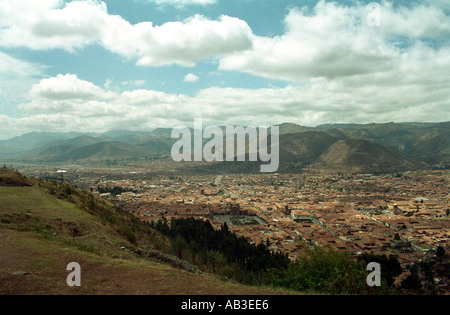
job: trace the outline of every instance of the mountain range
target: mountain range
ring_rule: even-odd
[[[441,123],[419,123],[351,124],[323,125],[315,127],[307,127],[289,123],[278,125],[280,129],[280,172],[296,172],[308,168],[354,172],[390,172],[431,168],[444,168],[450,166],[450,121]],[[57,163],[92,164],[125,163],[131,161],[170,160],[172,146],[179,139],[171,139],[171,128],[160,128],[152,131],[144,132],[115,130],[100,134],[72,132],[64,133],[34,132],[7,140],[0,141],[0,162],[44,163],[48,164]],[[227,172],[250,173],[258,171],[260,163],[253,162],[243,163],[218,162],[193,168],[202,172]],[[186,167],[181,163],[180,168]]]

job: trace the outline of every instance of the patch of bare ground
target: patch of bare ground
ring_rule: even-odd
[[[35,235],[9,230],[0,230],[0,295],[7,295],[267,295],[280,294],[280,291],[239,285],[222,281],[211,275],[190,273],[183,270],[174,268],[162,263],[139,258],[132,260],[105,258],[67,248],[62,248],[46,241]],[[70,262],[78,262],[81,267],[81,287],[68,287],[66,279],[70,272],[65,269]],[[24,273],[15,275],[19,271]]]

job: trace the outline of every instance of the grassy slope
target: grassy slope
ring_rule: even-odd
[[[31,187],[0,187],[0,294],[150,294],[154,295],[167,294],[279,294],[280,291],[238,285],[222,281],[210,275],[190,273],[147,257],[145,253],[146,246],[158,249],[164,248],[167,242],[155,232],[149,231],[127,213],[119,211],[103,200],[94,198],[90,195],[72,188],[69,194],[65,194],[68,186],[48,181],[30,180],[35,184]],[[65,271],[69,262],[78,262],[81,266],[82,287],[78,288],[67,287],[66,278],[70,271]],[[17,271],[28,272],[25,276],[12,275]],[[141,256],[135,253],[141,251]]]

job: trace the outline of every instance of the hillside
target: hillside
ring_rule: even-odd
[[[450,122],[442,123],[406,123],[398,124],[394,123],[359,125],[349,125],[335,126],[340,131],[352,139],[365,139],[389,149],[424,161],[430,164],[445,164],[449,162],[450,151]],[[322,126],[317,128],[328,131],[333,126]]]
[[[144,148],[133,145],[115,141],[106,141],[104,142],[99,142],[87,145],[63,145],[47,148],[37,156],[37,159],[52,162],[78,161],[82,160],[87,162],[90,161],[100,161],[108,159],[119,159],[140,158],[150,156],[152,153]]]
[[[282,135],[294,133],[298,133],[303,132],[310,131],[314,128],[301,126],[293,123],[285,123],[278,125],[279,127],[280,135]]]
[[[283,162],[300,162],[305,164],[309,164],[313,162],[328,148],[340,139],[324,132],[309,131],[304,133],[289,134],[281,138],[280,139],[280,160]]]
[[[279,294],[280,291],[274,291],[224,282],[213,276],[205,273],[199,273],[196,268],[162,251],[170,247],[166,238],[130,214],[115,207],[111,204],[90,194],[76,189],[69,185],[50,181],[27,179],[12,171],[1,169],[0,180],[15,178],[17,183],[25,179],[30,186],[0,186],[0,294],[146,294],[150,295],[169,294]],[[68,287],[65,280],[69,273],[65,267],[71,262],[78,262],[81,266],[82,287]]]
[[[421,137],[419,141],[413,144],[409,150],[411,154],[414,154],[421,157],[422,159],[431,164],[450,164],[450,129],[444,129],[434,133],[430,133],[425,137]]]
[[[350,140],[341,140],[335,143],[331,146],[318,158],[317,162],[325,165],[329,168],[341,169],[341,171],[356,172],[392,172],[418,169],[423,165],[401,154],[387,149],[366,140],[358,140],[352,139]]]
[[[5,168],[0,168],[0,186],[14,187],[18,187],[31,186],[33,185],[31,181],[22,175],[16,172],[11,171]]]

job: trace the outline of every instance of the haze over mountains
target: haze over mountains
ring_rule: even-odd
[[[391,172],[436,167],[447,167],[450,163],[450,121],[441,123],[408,123],[325,125],[314,127],[305,127],[290,123],[280,124],[280,172],[295,172],[307,167],[354,172]],[[171,139],[171,128],[162,128],[148,132],[112,131],[101,134],[72,132],[66,133],[30,133],[8,140],[0,141],[0,158],[2,162],[12,161],[16,162],[47,163],[98,164],[123,163],[127,161],[170,159],[171,148],[178,139]],[[233,172],[244,173],[259,172],[259,162],[235,163],[221,162],[203,166],[197,171],[210,172]],[[204,142],[210,141],[204,138]]]

